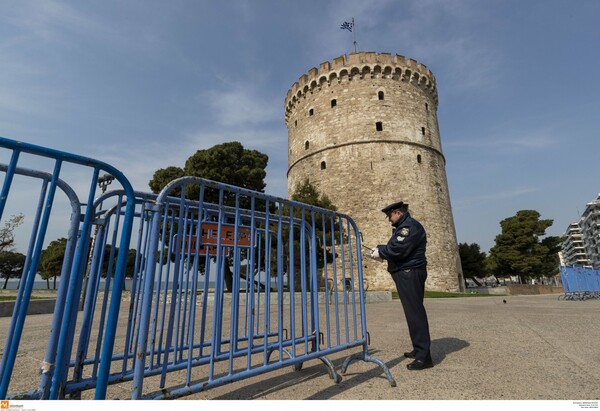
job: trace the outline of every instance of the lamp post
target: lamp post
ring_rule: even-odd
[[[107,188],[112,182],[115,178],[115,177],[110,174],[105,174],[98,179],[98,184],[102,191],[102,194],[104,194]],[[101,211],[102,207],[102,203],[100,203],[99,210],[97,211]]]
[[[96,224],[94,234],[90,246],[91,251],[88,263],[88,268],[86,274],[84,278],[83,293],[81,303],[81,308],[83,309],[85,303],[87,286],[93,253],[94,248],[98,231],[98,224]],[[97,182],[103,194],[106,192],[107,188],[112,182],[116,178],[110,174],[105,174],[98,178]],[[99,205],[97,215],[102,210],[103,200]]]
[[[98,179],[98,184],[101,189],[103,194],[106,190],[108,185],[112,184],[111,183],[115,178],[115,177],[109,174],[105,174]]]

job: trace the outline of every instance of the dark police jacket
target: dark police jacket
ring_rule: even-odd
[[[377,245],[379,256],[388,262],[388,270],[391,274],[402,270],[413,269],[425,269],[427,264],[426,255],[426,233],[422,225],[416,220],[412,218],[406,211],[394,225],[394,230],[390,239],[386,245]]]

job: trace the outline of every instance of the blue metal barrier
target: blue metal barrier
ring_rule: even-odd
[[[120,237],[120,248],[128,251],[133,214],[133,189],[122,173],[110,165],[88,158],[0,137],[1,154],[11,159],[2,168],[3,185],[0,195],[0,222],[6,221],[5,212],[19,211],[31,204],[37,204],[33,211],[33,219],[26,218],[30,231],[26,260],[17,295],[17,301],[6,336],[6,341],[0,364],[0,398],[9,398],[8,389],[14,369],[27,315],[28,308],[43,247],[48,243],[47,232],[59,226],[60,235],[64,235],[64,226],[68,224],[67,236],[67,250],[61,273],[65,275],[59,289],[45,360],[41,367],[42,379],[46,384],[41,392],[30,393],[33,397],[48,395],[52,398],[59,398],[62,394],[61,390],[66,380],[68,359],[70,353],[78,306],[87,259],[91,230],[94,217],[94,207],[85,207],[85,212],[81,213],[82,204],[73,186],[82,184],[82,176],[87,172],[90,180],[78,190],[84,193],[88,205],[92,204],[96,193],[99,173],[103,171],[112,174],[122,186],[132,205],[127,205]],[[98,387],[103,386],[109,371],[121,297],[121,287],[115,287],[108,314],[102,347],[102,357]],[[62,211],[56,205],[65,199],[57,197],[57,187],[66,194],[68,203],[65,208],[72,211],[65,217],[71,224],[61,223],[54,217]],[[116,264],[114,281],[119,284],[123,283],[128,255],[121,253]],[[32,198],[20,198],[23,190],[31,196],[27,191],[37,180],[41,180],[41,191]],[[39,165],[43,163],[49,168],[49,172],[19,167],[19,163]],[[76,233],[78,233],[77,244],[73,245]],[[19,182],[14,187],[15,176]],[[72,183],[62,176],[69,176]]]
[[[54,317],[39,388],[15,397],[53,399],[82,398],[83,393],[93,390],[95,399],[118,398],[126,387],[134,399],[176,398],[285,367],[301,370],[304,362],[316,359],[322,361],[335,383],[342,380],[329,356],[348,351],[341,367],[342,375],[355,359],[378,364],[392,386],[396,384],[385,363],[369,355],[359,231],[351,218],[339,213],[200,178],[186,177],[172,182],[158,195],[134,192],[125,178],[116,170],[99,162],[24,144],[30,153],[93,168],[87,206],[74,197],[70,200],[73,217],[69,244],[76,243],[65,259]],[[2,360],[2,387],[10,381],[12,368],[9,351],[18,349],[20,332],[10,330]],[[97,196],[95,189],[100,169],[116,176],[123,187]],[[5,187],[14,174],[36,174],[11,165],[5,166]],[[67,185],[51,173],[36,177],[62,186]],[[15,143],[2,139],[0,146],[15,150]],[[0,398],[10,398],[5,387]],[[28,301],[32,290],[21,297]],[[78,215],[85,206],[85,215]]]
[[[318,359],[327,365],[331,378],[337,382],[341,379],[327,356],[354,347],[362,348],[361,352],[348,357],[342,367],[343,373],[352,360],[372,361],[381,366],[391,384],[396,384],[384,363],[368,355],[366,321],[359,233],[353,221],[342,214],[203,179],[188,177],[171,182],[160,194],[152,211],[150,242],[145,253],[148,264],[144,273],[140,320],[134,368],[133,398],[174,398],[288,366],[300,369],[307,360]],[[348,277],[353,288],[347,295],[343,289],[323,292],[323,304],[319,304],[319,287],[328,287],[329,279],[335,284]],[[167,380],[179,371],[179,387],[172,388]],[[231,291],[225,289],[227,273],[231,276]],[[203,277],[203,289],[197,289],[198,277]],[[178,201],[168,195],[180,192]],[[143,394],[148,380],[150,393]],[[167,257],[173,264],[161,264]],[[171,290],[164,286],[171,282]]]
[[[42,368],[42,379],[46,378],[53,367],[63,313],[65,308],[66,293],[72,269],[72,265],[76,242],[78,237],[79,218],[81,210],[81,204],[75,192],[62,180],[56,178],[56,185],[63,191],[70,201],[71,207],[71,223],[67,233],[65,251],[60,277],[62,281],[60,281],[55,306],[55,314],[50,333],[46,355]],[[26,259],[23,272],[27,274],[20,282],[15,302],[15,308],[7,334],[4,352],[9,354],[3,355],[0,367],[3,387],[9,383],[8,378],[11,374],[15,359],[16,351],[21,337],[26,311],[25,307],[29,304],[33,279],[36,275],[31,275],[30,267],[36,236],[32,235],[29,240]],[[44,195],[48,184],[53,178],[52,174],[18,167],[14,169],[15,174],[42,180],[42,194],[39,198],[39,202],[33,225],[34,229],[39,226],[40,217]],[[6,172],[8,168],[5,164],[0,164],[0,171]],[[21,307],[18,311],[16,307]]]
[[[592,298],[600,298],[600,270],[587,267],[575,266],[561,266],[560,269],[561,279],[563,284],[564,294],[558,297],[567,300],[584,300]]]

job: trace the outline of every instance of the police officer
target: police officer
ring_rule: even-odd
[[[382,210],[386,215],[393,227],[393,233],[387,244],[378,246],[372,251],[371,258],[387,261],[389,271],[395,283],[405,314],[413,347],[412,351],[404,353],[404,356],[414,360],[406,366],[410,370],[420,370],[434,367],[430,351],[431,344],[427,314],[423,303],[425,283],[427,277],[426,242],[426,233],[422,225],[408,214],[408,205],[400,201],[389,205]]]

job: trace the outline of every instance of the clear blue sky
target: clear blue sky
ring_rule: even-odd
[[[0,136],[101,159],[121,169],[138,190],[149,191],[147,183],[156,169],[172,165],[181,166],[194,151],[233,140],[268,154],[267,193],[286,197],[287,138],[283,106],[286,93],[293,83],[311,68],[353,50],[352,34],[339,26],[354,17],[359,50],[406,55],[430,67],[437,79],[440,101],[438,115],[458,242],[477,243],[487,252],[500,232],[499,221],[523,209],[534,209],[555,222],[547,234],[561,235],[600,191],[600,130],[600,0],[358,0],[346,1],[288,0],[116,1],[0,0]]]

